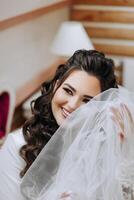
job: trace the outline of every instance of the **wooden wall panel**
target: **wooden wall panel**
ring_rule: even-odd
[[[74,8],[71,13],[71,20],[81,21],[98,22],[107,22],[130,23],[134,23],[134,12],[124,11],[117,11],[97,10],[83,9],[85,10],[81,9],[76,9]]]
[[[134,46],[129,46],[123,45],[125,46],[121,45],[115,45],[101,44],[93,43],[95,47],[95,49],[98,49],[96,50],[101,51],[107,54],[109,54],[121,56],[130,56],[134,57]]]
[[[95,48],[96,49],[105,53],[114,56],[121,56],[134,57],[134,44],[133,47],[134,41],[134,0],[74,0],[73,5],[71,11],[71,20],[74,20],[82,22],[88,34],[92,41]],[[120,67],[115,69],[115,70],[117,78],[119,84],[123,84],[123,66],[118,66]]]
[[[115,66],[114,70],[117,82],[119,85],[123,85],[123,74],[124,70],[123,63],[122,61],[119,65]]]
[[[76,4],[82,4],[97,5],[112,5],[115,6],[113,5],[118,6],[134,6],[134,0],[74,0],[73,3]]]
[[[130,40],[134,40],[134,29],[129,29],[121,28],[123,29],[115,28],[108,28],[88,27],[86,26],[85,28],[87,32],[90,37],[102,38],[119,39]]]

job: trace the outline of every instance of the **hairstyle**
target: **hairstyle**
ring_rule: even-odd
[[[53,78],[53,79],[48,82],[43,83],[41,88],[42,94],[36,100],[32,101],[31,106],[32,113],[33,115],[30,119],[26,121],[23,127],[23,133],[26,144],[20,148],[20,156],[25,160],[26,164],[25,168],[20,172],[21,177],[23,176],[36,158],[42,149],[47,143],[58,128],[58,125],[55,120],[51,109],[51,101],[55,92],[69,75],[72,71],[77,70],[81,70],[86,72],[96,77],[100,82],[101,88],[101,92],[110,88],[117,88],[117,85],[114,73],[114,63],[110,58],[106,58],[104,54],[95,50],[77,50],[73,55],[65,64],[59,65]],[[58,79],[58,87],[54,91],[55,84]]]

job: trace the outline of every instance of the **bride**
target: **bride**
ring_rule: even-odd
[[[93,98],[90,102],[82,106],[71,114],[65,122],[61,126],[42,151],[36,160],[26,174],[21,185],[21,191],[26,198],[32,200],[36,199],[41,200],[119,200],[134,200],[134,94],[131,93],[124,89],[110,89]]]

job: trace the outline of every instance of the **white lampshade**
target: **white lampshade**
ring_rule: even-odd
[[[60,28],[55,37],[51,47],[51,52],[56,55],[61,56],[68,57],[72,56],[73,53],[77,50],[81,49],[85,49],[89,50],[90,49],[94,49],[93,45],[90,39],[83,26],[80,22],[71,21],[67,21],[62,23]]]

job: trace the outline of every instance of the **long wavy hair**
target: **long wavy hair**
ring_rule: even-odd
[[[59,65],[53,78],[53,79],[48,82],[43,83],[41,88],[42,94],[36,100],[32,101],[31,105],[32,115],[31,119],[26,121],[23,127],[23,133],[26,144],[20,148],[20,156],[25,160],[26,164],[25,168],[19,173],[22,178],[26,172],[34,161],[42,149],[47,143],[53,135],[58,128],[58,124],[54,118],[51,108],[51,101],[55,92],[69,75],[72,71],[77,70],[82,70],[96,77],[100,82],[101,88],[101,92],[110,88],[117,88],[116,79],[114,73],[114,63],[112,59],[106,58],[104,54],[95,50],[77,50],[73,55],[65,64]],[[55,83],[57,87],[55,90]],[[58,79],[58,85],[56,84]]]

